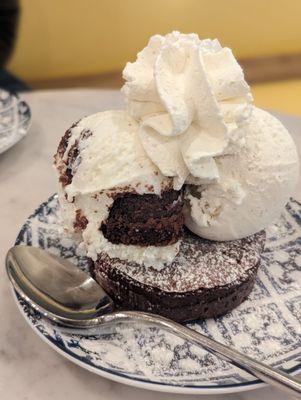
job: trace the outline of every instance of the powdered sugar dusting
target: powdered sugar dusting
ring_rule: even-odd
[[[215,242],[204,240],[186,230],[182,239],[179,253],[172,264],[167,266],[161,271],[117,259],[109,259],[107,255],[103,254],[99,255],[99,263],[110,264],[133,279],[141,283],[155,287],[168,292],[183,292],[196,290],[200,288],[211,288],[215,286],[222,286],[230,284],[238,283],[245,280],[248,276],[249,270],[259,262],[261,253],[263,249],[265,241],[265,233],[261,232],[257,234],[244,239],[228,242]]]

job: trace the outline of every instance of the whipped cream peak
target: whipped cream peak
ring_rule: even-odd
[[[200,40],[197,34],[182,34],[178,32],[173,32],[164,36],[156,35],[151,38],[147,46],[138,54],[136,62],[127,64],[123,72],[125,83],[122,89],[125,96],[129,114],[138,121],[141,143],[150,158],[165,176],[174,177],[175,187],[181,187],[189,175],[199,179],[213,180],[218,177],[214,157],[224,154],[231,143],[232,133],[243,125],[250,116],[252,97],[241,68],[229,48],[223,48],[217,40]]]

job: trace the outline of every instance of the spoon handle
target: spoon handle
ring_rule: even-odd
[[[122,311],[105,315],[100,317],[101,323],[120,322],[128,320],[134,320],[158,325],[177,335],[184,339],[188,339],[194,343],[201,346],[210,352],[244,370],[265,382],[291,395],[301,399],[301,382],[287,374],[271,367],[261,362],[255,360],[232,348],[218,342],[206,336],[166,318],[152,314],[132,311]]]

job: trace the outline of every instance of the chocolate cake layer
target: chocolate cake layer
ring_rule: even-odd
[[[154,269],[116,259],[110,259],[106,254],[100,254],[98,260],[94,263],[93,272],[96,279],[100,284],[114,300],[118,306],[124,309],[138,310],[156,313],[170,318],[180,322],[220,316],[230,311],[246,299],[253,287],[260,261],[260,257],[265,241],[265,231],[243,239],[229,242],[215,242],[203,240],[186,230],[180,248],[180,252],[172,264],[159,271]]]
[[[135,194],[127,194],[121,195],[115,199],[110,211],[108,219],[101,225],[101,229],[105,237],[112,243],[119,244],[147,246],[151,245],[158,246],[162,246],[172,244],[178,241],[182,233],[184,218],[182,213],[183,203],[183,197],[181,191],[169,190],[164,192],[161,196],[150,194],[139,195]]]

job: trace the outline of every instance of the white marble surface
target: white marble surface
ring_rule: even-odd
[[[116,400],[121,398],[125,400],[147,400],[155,398],[160,400],[187,399],[191,396],[156,393],[133,388],[104,379],[85,370],[68,361],[48,347],[29,327],[18,311],[11,295],[4,268],[4,260],[6,252],[13,243],[20,227],[33,209],[55,191],[56,184],[52,166],[52,158],[59,139],[67,128],[76,120],[85,115],[101,110],[122,107],[122,100],[120,94],[114,91],[88,90],[69,90],[67,91],[46,91],[29,93],[23,96],[31,105],[33,116],[33,124],[27,137],[13,148],[0,156],[0,262],[2,266],[0,281],[0,400],[7,400],[82,400]],[[253,391],[219,396],[202,396],[202,399],[251,400],[282,400],[288,397],[275,389],[265,388]],[[301,153],[301,118],[281,115],[279,116],[290,130]],[[301,201],[301,181],[295,195]]]

